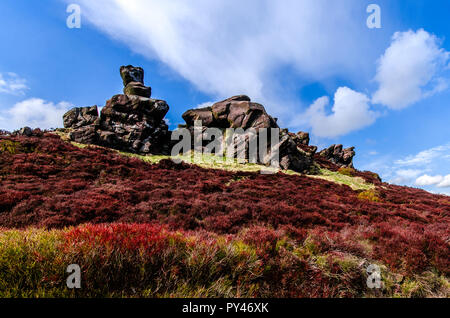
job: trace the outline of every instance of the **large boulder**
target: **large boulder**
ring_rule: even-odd
[[[279,128],[277,120],[268,114],[263,105],[252,102],[248,96],[244,95],[238,95],[216,103],[209,107],[188,110],[182,116],[186,123],[186,126],[192,134],[195,120],[201,120],[202,124],[202,133],[208,128],[219,128],[223,130],[230,128],[243,128],[246,132],[250,128],[255,130],[256,136],[249,134],[239,137],[235,137],[235,144],[245,143],[243,146],[246,151],[246,158],[249,158],[248,147],[249,139],[254,138],[259,138],[261,129]],[[280,167],[285,170],[289,169],[300,172],[310,172],[313,165],[313,159],[316,149],[311,149],[303,150],[301,146],[309,147],[304,144],[309,137],[292,135],[286,130],[279,130],[280,137],[278,145],[272,145],[275,147],[279,147]],[[263,158],[258,157],[257,162],[267,164],[271,155],[270,151],[272,147],[269,129],[268,134],[268,144],[267,155]],[[204,141],[203,146],[207,145],[210,141]],[[237,149],[233,155],[237,156]]]
[[[333,145],[319,152],[319,155],[323,157],[333,163],[341,167],[353,168],[353,158],[355,155],[354,147],[343,149],[343,145]]]
[[[80,107],[74,108],[70,110],[63,115],[63,120],[64,128],[77,128],[88,125],[93,124],[98,118],[98,109],[96,105],[95,106],[85,107]]]
[[[166,153],[169,151],[168,146],[168,140],[170,140],[170,136],[167,125],[163,119],[169,109],[169,107],[165,101],[146,98],[135,95],[114,95],[106,104],[101,113],[100,130],[99,142],[103,145],[114,148],[137,153]]]
[[[275,119],[268,115],[263,106],[257,103],[253,103],[247,95],[238,95],[216,103],[209,107],[197,109],[192,109],[185,112],[182,116],[188,126],[192,126],[195,120],[201,120],[203,126],[209,127],[226,128],[241,128],[245,129],[252,128],[278,128],[278,126]]]

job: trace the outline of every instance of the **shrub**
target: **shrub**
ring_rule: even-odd
[[[280,253],[290,245],[289,240],[301,244],[310,232],[318,230],[318,236],[327,234],[318,246],[324,254],[337,249],[363,257],[370,257],[386,264],[391,270],[409,272],[435,271],[446,276],[450,267],[448,257],[450,253],[447,239],[450,233],[450,205],[447,196],[435,195],[422,190],[385,184],[367,192],[356,191],[347,186],[308,176],[279,174],[273,175],[262,175],[258,173],[205,169],[192,165],[177,166],[172,162],[164,161],[159,164],[148,164],[136,158],[123,156],[107,149],[90,147],[79,149],[49,133],[43,133],[42,137],[1,136],[0,141],[8,140],[21,149],[34,149],[33,152],[0,152],[0,226],[12,228],[43,227],[51,229],[90,223],[98,224],[114,222],[127,223],[152,223],[164,225],[168,231],[205,231],[219,235],[240,233],[245,229],[250,229],[251,236],[259,237],[271,247],[263,251]],[[277,236],[280,230],[287,233],[288,246]],[[242,243],[260,250],[248,237]],[[271,239],[265,240],[265,235],[276,235]],[[297,262],[286,256],[291,265]],[[355,176],[364,173],[356,171]],[[275,263],[267,266],[279,266]]]
[[[362,200],[366,200],[374,202],[380,202],[382,201],[377,192],[372,190],[366,190],[368,191],[364,191],[358,194],[358,199]]]
[[[341,174],[352,177],[355,176],[355,171],[356,173],[355,169],[346,167],[343,167],[339,168],[338,172]]]

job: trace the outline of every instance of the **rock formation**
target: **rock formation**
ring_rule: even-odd
[[[123,80],[124,90],[123,90],[125,95],[135,95],[144,97],[149,98],[151,97],[151,88],[144,85],[144,73],[143,69],[139,67],[134,67],[130,65],[126,66],[121,66],[120,71],[121,76]]]
[[[230,128],[242,128],[246,130],[250,128],[254,128],[258,134],[260,128],[279,128],[276,119],[268,115],[264,107],[260,104],[251,102],[250,97],[243,95],[238,95],[216,103],[209,107],[188,110],[182,116],[186,123],[186,127],[192,131],[195,120],[201,120],[204,129],[214,127],[223,129]],[[282,169],[291,169],[300,172],[310,172],[313,162],[313,157],[316,150],[304,144],[309,142],[309,135],[302,135],[295,138],[286,130],[280,130],[279,155],[280,153],[280,165]],[[262,163],[266,163],[266,158],[258,158],[258,162]],[[308,147],[308,149],[303,149],[302,145]],[[270,144],[270,137],[268,141]]]
[[[67,112],[63,117],[64,128],[77,128],[93,124],[98,118],[98,110],[97,106],[93,106],[89,107],[80,107],[74,108]]]
[[[170,154],[172,146],[177,141],[171,141],[171,134],[164,119],[169,107],[165,101],[151,98],[151,88],[144,85],[144,72],[142,68],[129,65],[120,67],[120,74],[124,85],[123,94],[116,95],[109,99],[99,115],[97,106],[73,108],[63,116],[64,126],[69,132],[70,139],[79,143],[94,144],[139,154]],[[253,133],[235,137],[234,142],[245,147],[247,160],[249,159],[248,148],[250,138],[260,138],[262,129],[268,129],[267,148],[268,155],[263,158],[258,154],[257,162],[265,164],[268,160],[272,146],[279,147],[280,168],[305,173],[315,173],[319,164],[331,162],[341,167],[353,167],[354,148],[343,149],[342,145],[333,145],[317,154],[317,147],[309,145],[310,139],[309,134],[305,132],[292,133],[285,129],[279,130],[279,145],[271,145],[270,127],[279,129],[276,119],[268,114],[263,105],[252,102],[248,96],[237,95],[216,103],[209,107],[188,110],[182,116],[186,123],[185,127],[189,129],[194,137],[194,122],[199,119],[202,123],[202,133],[208,128],[219,128],[223,132],[228,128],[241,128],[247,132],[252,128]],[[17,134],[30,135],[30,128],[25,128]],[[203,147],[209,144],[210,140],[203,140]],[[235,149],[232,155],[236,157],[239,150]]]
[[[129,65],[120,67],[120,72],[124,86],[124,94],[115,95],[108,101],[98,117],[98,106],[75,108],[66,113],[63,117],[65,128],[70,128],[70,137],[73,141],[90,144],[95,144],[135,153],[150,154],[170,154],[170,133],[164,119],[169,107],[165,101],[161,100],[151,99],[151,88],[144,85],[144,72],[142,68]]]
[[[238,95],[216,103],[210,107],[188,110],[182,116],[188,127],[193,126],[194,120],[201,120],[204,127],[230,128],[243,128],[244,130],[250,128],[278,128],[276,120],[267,114],[263,106],[259,104],[251,102],[250,97],[243,95]]]
[[[343,149],[343,145],[331,145],[331,146],[319,152],[319,155],[323,157],[333,163],[341,167],[353,168],[353,158],[355,155],[354,147]]]

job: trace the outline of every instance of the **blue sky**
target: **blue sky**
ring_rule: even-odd
[[[144,67],[146,84],[152,86],[153,97],[166,100],[170,106],[168,117],[172,129],[182,122],[181,115],[187,109],[233,95],[245,93],[265,106],[269,113],[278,118],[281,125],[293,131],[304,130],[312,133],[312,143],[322,148],[334,143],[356,147],[355,167],[379,172],[384,180],[450,194],[450,77],[449,56],[450,46],[449,1],[393,0],[389,1],[317,0],[294,1],[250,0],[244,2],[219,0],[166,1],[146,0],[83,0],[75,1],[53,0],[38,1],[20,0],[5,0],[0,3],[0,35],[3,45],[0,55],[0,128],[11,130],[26,125],[48,128],[62,125],[61,115],[72,106],[103,105],[112,95],[122,92],[119,65],[133,64]],[[71,2],[81,6],[81,29],[68,29],[66,8]],[[368,29],[366,6],[375,2],[381,9],[381,29]]]

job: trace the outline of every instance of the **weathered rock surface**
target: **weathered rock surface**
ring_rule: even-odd
[[[64,126],[69,132],[70,139],[80,143],[95,144],[135,153],[146,154],[170,154],[172,147],[176,141],[171,141],[171,134],[164,118],[170,108],[165,101],[151,98],[151,88],[144,85],[144,69],[129,65],[120,67],[120,73],[124,87],[124,94],[116,95],[109,99],[99,115],[97,106],[75,108],[69,111],[63,116]],[[202,130],[203,134],[208,128],[220,128],[224,137],[226,128],[242,128],[247,134],[235,136],[235,143],[244,147],[246,158],[253,162],[253,158],[249,158],[249,142],[259,138],[267,132],[267,155],[258,152],[256,162],[267,164],[271,155],[270,149],[277,146],[279,150],[280,168],[305,173],[314,173],[318,162],[333,163],[342,167],[353,167],[354,148],[343,149],[342,145],[333,145],[317,154],[317,147],[309,145],[310,141],[309,134],[305,132],[291,133],[286,129],[279,130],[279,144],[271,146],[271,128],[279,129],[277,120],[268,114],[263,105],[252,102],[247,95],[237,95],[213,104],[209,107],[188,110],[182,116],[186,123],[185,127],[189,129],[194,138],[194,122],[199,119],[202,123]],[[30,135],[30,129],[26,127],[16,134]],[[202,147],[208,145],[211,140],[203,140]],[[237,156],[239,146],[234,150],[232,155]]]
[[[186,123],[186,127],[192,131],[195,120],[202,120],[203,131],[207,128],[212,128],[212,127],[224,129],[229,128],[242,128],[246,130],[250,128],[254,128],[258,136],[261,128],[279,128],[276,119],[270,116],[262,105],[257,103],[253,103],[249,97],[244,95],[238,95],[216,103],[209,107],[188,110],[182,116]],[[282,169],[289,169],[301,172],[309,172],[313,164],[313,157],[316,150],[312,151],[305,151],[297,145],[304,145],[307,139],[309,143],[309,136],[299,135],[290,134],[287,130],[280,130],[280,140],[278,145],[280,157],[280,165]],[[270,154],[270,150],[265,158],[258,158],[258,162],[262,163],[266,163]],[[246,143],[245,149],[248,150],[248,142],[249,136],[245,136],[243,140],[237,141]],[[268,151],[271,147],[270,143],[271,139],[268,135]],[[204,146],[210,142],[206,141]],[[248,159],[248,152],[246,156]]]
[[[140,67],[135,67],[131,65],[127,65],[129,66],[121,66],[120,69],[120,74],[123,81],[123,86],[125,87],[131,82],[138,82],[144,84],[144,70]]]
[[[72,109],[63,116],[65,128],[71,128],[70,139],[80,143],[95,144],[130,152],[146,154],[150,153],[157,154],[170,154],[170,133],[164,119],[169,107],[165,101],[161,100],[151,99],[151,88],[144,85],[144,72],[142,68],[129,65],[120,67],[120,73],[123,81],[125,94],[116,95],[111,98],[98,116],[97,106],[76,108]]]
[[[252,128],[278,128],[278,126],[275,119],[269,115],[268,115],[263,106],[257,103],[253,103],[248,96],[242,95],[238,95],[214,104],[210,107],[189,110],[182,115],[183,118],[186,122],[187,126],[193,126],[195,120],[201,120],[203,126],[209,127],[226,128],[241,128],[245,129]]]
[[[355,155],[354,147],[343,149],[343,145],[331,145],[331,146],[319,152],[319,154],[331,162],[341,167],[346,167],[353,168],[353,158]]]
[[[25,136],[29,137],[33,135],[33,132],[31,128],[27,126],[24,127],[18,130],[17,135]]]
[[[102,110],[101,115],[100,126],[99,143],[106,146],[133,152],[138,153],[169,153],[168,147],[170,136],[167,125],[163,119],[169,109],[169,107],[165,101],[152,99],[133,95],[115,95],[110,99]]]
[[[144,97],[149,98],[151,97],[151,88],[144,85],[144,70],[140,67],[136,67],[130,65],[126,66],[121,66],[120,71],[121,76],[123,81],[124,89],[124,95],[135,95]]]
[[[41,136],[43,133],[40,128],[31,129],[30,127],[26,126],[24,127],[23,127],[18,130],[16,130],[11,133],[7,132],[9,131],[2,130],[0,131],[0,135],[8,135],[10,134],[16,136],[24,136],[28,137],[37,136]]]
[[[64,128],[76,128],[93,124],[97,120],[99,115],[97,106],[92,106],[90,107],[80,107],[74,108],[68,111],[63,117]]]

